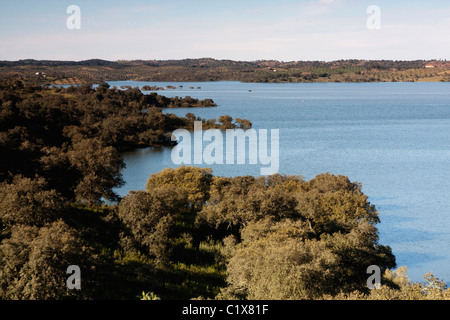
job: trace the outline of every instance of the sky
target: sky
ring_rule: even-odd
[[[100,0],[96,1],[80,0],[16,0],[0,0],[0,60],[40,59],[53,60],[79,60],[94,59],[116,60],[152,59],[163,60],[207,57],[243,61],[268,60],[290,61],[309,60],[330,61],[342,59],[364,59],[413,60],[450,59],[450,1],[446,0],[279,0],[225,0],[221,1],[189,0],[158,1],[154,0]],[[79,29],[68,29],[67,20],[75,22],[72,10],[67,14],[67,9],[71,4],[80,8]],[[379,9],[379,19],[367,8],[375,4]],[[368,28],[367,21],[379,23],[379,29]]]

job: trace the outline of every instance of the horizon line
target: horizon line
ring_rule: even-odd
[[[173,61],[196,60],[209,60],[222,61],[245,62],[278,62],[282,63],[303,62],[322,62],[326,63],[344,61],[408,61],[447,61],[447,59],[438,58],[426,59],[372,59],[354,58],[350,58],[330,60],[287,60],[268,59],[246,60],[238,60],[222,58],[203,57],[199,58],[162,59],[124,59],[110,60],[102,58],[93,58],[78,60],[71,60],[49,59],[43,59],[29,58],[14,60],[0,60],[0,62],[9,62],[32,61],[38,61],[61,62],[82,62],[96,60],[111,62],[122,62],[145,61]]]

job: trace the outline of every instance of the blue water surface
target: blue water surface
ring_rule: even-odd
[[[219,106],[212,108],[168,109],[163,112],[184,116],[188,111],[203,118],[215,118],[227,114],[235,118],[245,118],[251,121],[254,129],[280,129],[280,161],[279,174],[299,174],[308,180],[321,173],[329,172],[348,176],[351,180],[361,182],[364,191],[379,210],[381,222],[378,226],[380,233],[380,243],[390,245],[396,257],[398,266],[408,266],[408,274],[413,281],[422,281],[422,276],[431,270],[437,277],[450,282],[450,211],[447,203],[450,195],[450,83],[343,83],[303,84],[265,84],[230,82],[117,82],[108,82],[118,87],[122,85],[141,86],[146,84],[155,86],[182,85],[182,88],[157,92],[167,96],[189,96],[202,99],[212,98]],[[148,176],[167,167],[176,167],[171,160],[171,147],[142,149],[123,154],[127,166],[123,173],[127,185],[117,190],[120,195],[126,195],[129,190],[143,189]],[[212,165],[213,173],[222,176],[259,175],[261,165]]]

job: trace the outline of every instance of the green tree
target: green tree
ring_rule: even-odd
[[[221,125],[220,128],[224,130],[227,129],[234,129],[235,127],[235,125],[233,123],[233,119],[231,116],[227,115],[223,115],[218,118],[218,122],[222,124]]]
[[[335,295],[341,292],[365,291],[367,277],[366,270],[369,265],[378,265],[385,269],[395,267],[395,260],[389,249],[378,245],[375,229],[367,223],[362,222],[351,232],[347,234],[337,233],[317,238],[304,221],[284,220],[276,223],[271,219],[264,219],[246,226],[241,233],[242,242],[231,242],[231,247],[225,248],[228,253],[227,278],[228,285],[223,291],[219,298],[262,299],[275,299],[279,300],[296,299],[320,299],[324,294]]]
[[[122,220],[128,231],[123,237],[122,242],[126,250],[138,250],[143,247],[147,253],[155,257],[158,262],[166,261],[169,258],[171,245],[169,237],[173,222],[172,213],[173,193],[167,190],[154,190],[150,192],[140,191],[133,191],[123,198],[118,209],[118,217]]]
[[[77,298],[85,299],[92,297],[93,278],[92,271],[96,266],[95,256],[89,247],[79,237],[78,233],[61,221],[57,221],[41,228],[26,226],[13,226],[10,237],[2,241],[0,245],[0,295],[1,299],[39,300]],[[68,277],[66,270],[69,265],[78,265],[82,271],[81,280],[83,290],[68,290],[66,283]]]
[[[209,190],[212,179],[211,169],[207,168],[201,168],[182,166],[175,169],[171,168],[167,168],[158,173],[151,175],[147,181],[146,186],[146,190],[150,192],[155,189],[162,189],[176,190],[184,200],[190,212],[195,212],[201,208],[209,198]]]
[[[289,217],[301,218],[296,209],[296,201],[293,193],[287,191],[294,186],[298,187],[301,182],[301,178],[275,175],[266,179],[265,177],[256,178],[251,176],[237,177],[232,178],[224,177],[214,177],[210,190],[210,197],[207,203],[199,213],[197,217],[197,223],[206,223],[212,226],[218,227],[222,226],[234,230],[239,229],[250,223],[266,217],[271,217],[277,220]]]
[[[41,177],[34,179],[27,178],[22,176],[15,176],[11,183],[4,182],[0,184],[0,222],[8,229],[15,225],[19,224],[39,227],[49,222],[56,220],[60,215],[65,206],[63,198],[54,190],[49,190],[46,181]]]
[[[306,182],[302,178],[276,175],[266,178],[243,177],[227,178],[220,177],[213,180],[208,202],[199,213],[197,219],[197,223],[206,223],[219,229],[226,226],[235,239],[225,250],[228,259],[227,272],[227,280],[229,285],[225,290],[222,297],[236,297],[254,299],[316,299],[325,294],[338,294],[340,289],[346,292],[366,289],[366,268],[371,265],[377,265],[384,269],[395,267],[395,259],[390,248],[379,244],[377,230],[375,225],[379,220],[375,207],[368,202],[367,197],[362,193],[360,184],[350,182],[347,177],[324,174]]]
[[[121,157],[115,148],[111,147],[105,147],[101,141],[95,137],[91,139],[86,139],[74,144],[68,153],[71,164],[81,173],[82,177],[75,188],[75,192],[77,199],[90,205],[101,203],[102,198],[114,201],[118,199],[117,195],[112,189],[123,185],[123,183],[121,171],[125,166]]]

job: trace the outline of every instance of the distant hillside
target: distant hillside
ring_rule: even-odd
[[[167,60],[128,60],[110,61],[98,59],[93,59],[82,61],[62,61],[38,60],[0,61],[0,76],[13,75],[36,76],[49,83],[71,83],[122,80],[149,81],[219,81],[268,82],[375,82],[450,81],[450,62],[443,60],[424,60],[404,61],[382,60],[342,60],[326,62],[322,61],[295,61],[285,62],[273,60],[246,61],[218,60],[209,58],[199,59]]]

